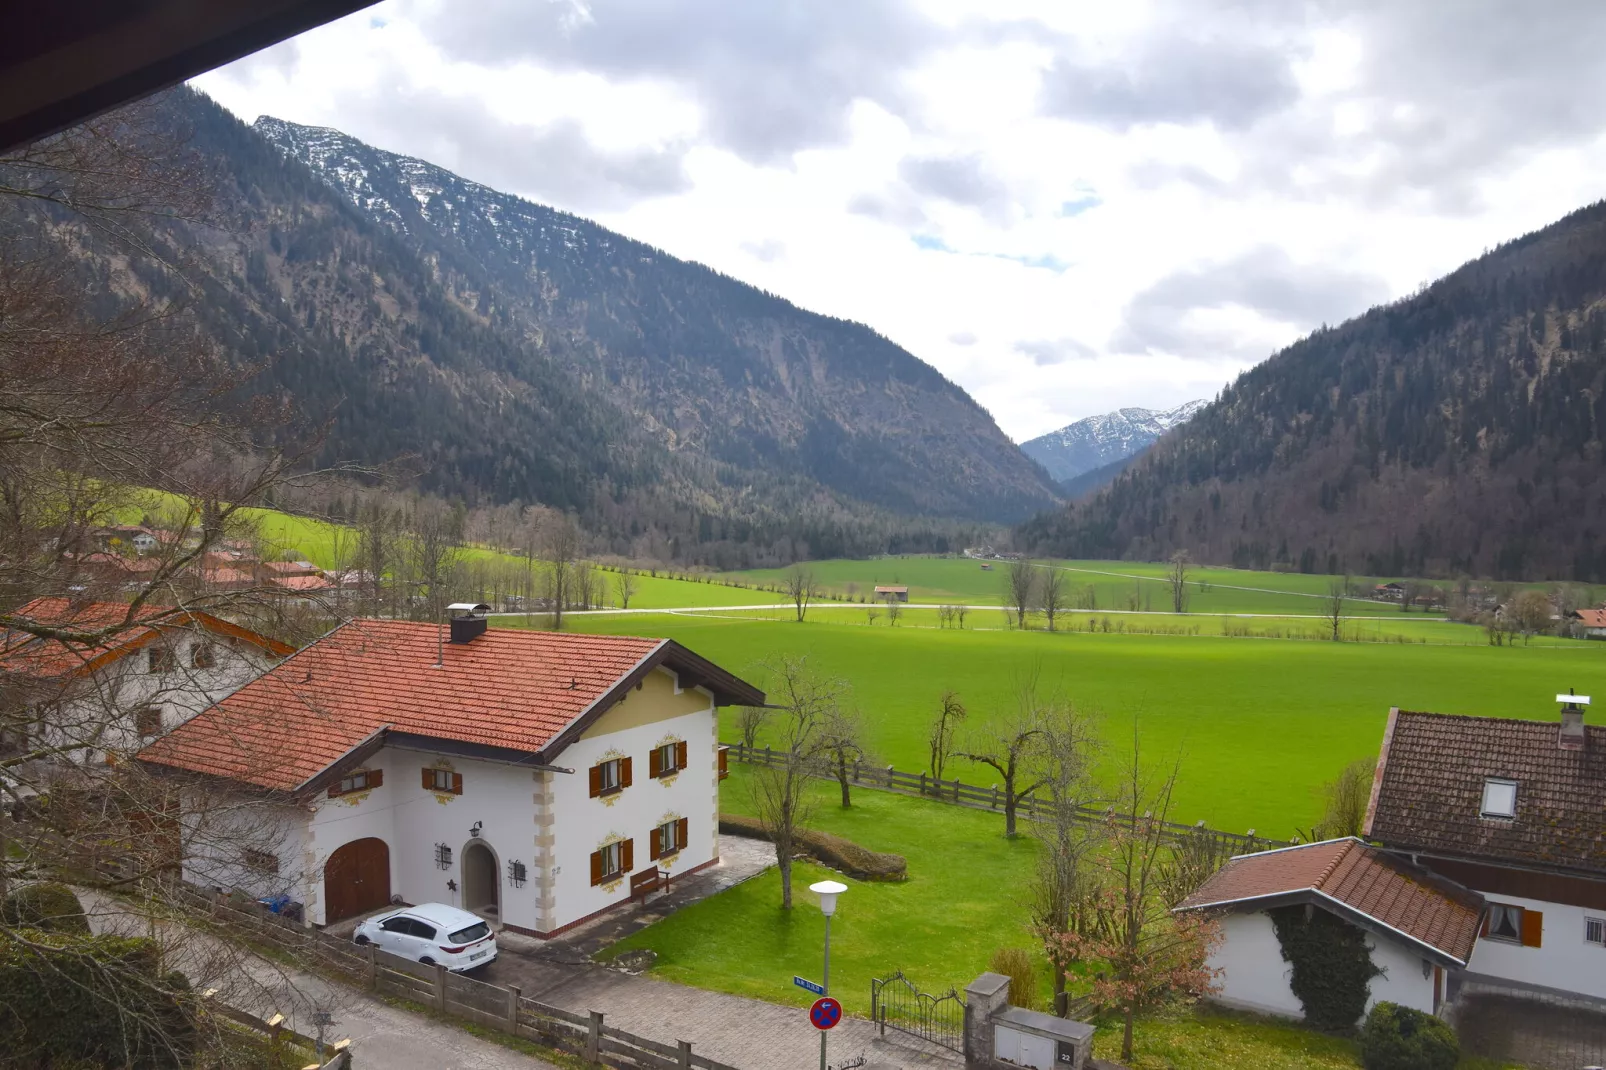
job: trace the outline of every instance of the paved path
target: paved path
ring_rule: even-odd
[[[1592,1010],[1575,1006],[1558,1006],[1510,996],[1478,993],[1457,998],[1451,1016],[1465,1051],[1488,1058],[1514,1061],[1537,1070],[1577,1070],[1581,1067],[1606,1065],[1606,1010]]]
[[[277,1012],[285,1015],[289,1028],[308,1036],[317,1036],[313,1015],[322,1010],[334,1019],[324,1032],[329,1041],[350,1037],[356,1066],[394,1070],[555,1070],[553,1065],[414,1012],[396,1008],[343,985],[273,963],[251,953],[175,925],[164,925],[155,933],[172,965],[186,973],[199,988],[216,987],[225,1003],[265,1019]],[[94,930],[152,936],[145,920],[126,912],[118,900],[81,891]]]

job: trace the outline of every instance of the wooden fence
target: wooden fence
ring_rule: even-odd
[[[270,1048],[282,1041],[287,1041],[311,1053],[318,1051],[319,1044],[316,1039],[283,1026],[283,1016],[277,1014],[266,1020],[227,1005],[213,998],[214,992],[203,993],[208,1011],[261,1035]],[[311,1063],[302,1070],[347,1070],[351,1063],[350,1040],[344,1039],[323,1046],[329,1055],[325,1061]]]
[[[180,898],[195,918],[223,927],[234,926],[280,950],[297,955],[357,986],[376,993],[404,998],[445,1014],[575,1054],[588,1064],[632,1070],[732,1070],[736,1068],[694,1053],[690,1041],[666,1044],[605,1025],[603,1012],[575,1013],[524,997],[517,986],[498,986],[453,973],[440,964],[427,965],[393,955],[370,945],[359,945],[278,917],[251,903],[242,903],[185,887]]]
[[[890,765],[883,767],[854,762],[850,767],[849,778],[854,785],[930,799],[967,807],[1002,812],[1006,801],[1004,791],[996,785],[986,788],[953,780],[939,780],[926,773],[915,774],[897,771]],[[1253,829],[1241,834],[1208,828],[1202,820],[1194,826],[1166,821],[1162,826],[1178,839],[1195,836],[1208,837],[1233,854],[1246,854],[1273,848],[1290,846],[1288,842],[1258,836]],[[729,758],[750,764],[775,765],[783,763],[785,756],[766,747],[751,747],[736,742],[727,746]],[[1131,820],[1131,816],[1093,807],[1078,807],[1075,818],[1088,824]],[[1017,800],[1016,809],[1021,816],[1032,818],[1049,815],[1051,804],[1032,795]],[[823,779],[836,779],[833,771],[820,771],[815,774]]]

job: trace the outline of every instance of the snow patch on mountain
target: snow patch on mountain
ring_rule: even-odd
[[[1167,411],[1130,407],[1086,418],[1022,444],[1021,449],[1045,468],[1056,481],[1063,482],[1141,452],[1168,431],[1191,418],[1207,404],[1207,400],[1194,400]]]

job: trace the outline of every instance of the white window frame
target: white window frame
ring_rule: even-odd
[[[1510,779],[1492,777],[1485,778],[1480,810],[1480,817],[1509,819],[1515,816],[1517,801],[1518,782]],[[1491,791],[1498,792],[1509,788],[1509,810],[1503,810],[1491,807]]]
[[[659,825],[655,831],[658,841],[658,852],[660,858],[678,853],[684,847],[678,841],[678,818]]]
[[[622,759],[616,759],[599,763],[599,794],[608,794],[622,789]]]
[[[1585,924],[1584,942],[1606,947],[1606,918],[1586,916],[1584,920]],[[1591,935],[1592,928],[1594,933],[1593,939]]]
[[[1524,907],[1510,904],[1492,903],[1488,906],[1491,912],[1488,938],[1509,943],[1522,944]],[[1514,935],[1507,935],[1496,931],[1498,918],[1509,915]]]
[[[613,879],[623,874],[623,841],[614,841],[599,848],[602,859],[602,880],[608,880]]]
[[[678,757],[678,742],[665,744],[657,748],[659,752],[659,761],[660,777],[677,773],[681,770],[677,763]]]

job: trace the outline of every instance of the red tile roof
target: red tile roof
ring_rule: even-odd
[[[273,587],[286,590],[301,591],[322,591],[334,588],[335,584],[321,574],[296,574],[294,575],[280,575],[270,577],[267,582]]]
[[[1606,609],[1581,609],[1576,612],[1579,620],[1586,628],[1606,628]]]
[[[1387,846],[1486,861],[1606,876],[1606,727],[1585,725],[1583,748],[1561,749],[1559,722],[1392,711],[1380,759],[1365,835]],[[1493,777],[1517,783],[1515,813],[1513,818],[1485,818],[1481,814],[1485,781]]]
[[[1463,965],[1469,958],[1478,934],[1483,905],[1483,897],[1353,838],[1293,847],[1234,858],[1179,905],[1178,910],[1233,908],[1256,909],[1311,901],[1359,923],[1401,934]]]
[[[763,694],[668,640],[544,632],[519,629],[489,629],[467,644],[440,644],[435,624],[366,619],[343,625],[226,699],[147,747],[139,756],[144,762],[234,779],[276,790],[296,790],[383,730],[533,753],[549,748],[564,730],[595,706],[642,667],[662,661],[710,682],[717,675],[719,697],[762,705]]]
[[[244,639],[281,657],[290,654],[294,648],[206,613],[169,606],[144,605],[130,617],[129,603],[75,603],[63,598],[39,598],[20,607],[10,615],[38,624],[82,632],[115,629],[94,644],[42,638],[22,629],[0,629],[0,674],[38,679],[57,679],[96,668],[136,651],[159,636],[161,628],[197,625],[218,633]]]

